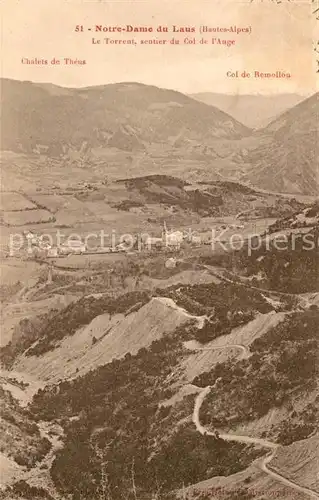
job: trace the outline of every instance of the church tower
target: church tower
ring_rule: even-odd
[[[54,265],[50,264],[48,270],[47,284],[51,284],[53,281],[53,266]]]
[[[167,245],[167,241],[168,231],[166,223],[166,222],[164,219],[162,234],[162,240],[165,245]]]

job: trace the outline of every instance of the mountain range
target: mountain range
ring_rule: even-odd
[[[248,160],[252,166],[247,173],[247,179],[261,187],[266,185],[268,189],[283,192],[301,192],[316,195],[318,194],[318,120],[319,108],[318,93],[317,93],[281,115],[261,131],[272,139],[268,146],[262,145],[250,152]]]
[[[72,90],[48,84],[2,80],[2,106],[0,292],[1,307],[0,384],[0,500],[247,500],[319,498],[318,435],[319,406],[317,361],[319,316],[318,243],[319,203],[308,203],[311,198],[297,193],[317,194],[317,133],[318,93],[284,112],[261,129],[252,130],[223,111],[175,91],[134,83],[124,83]]]
[[[237,120],[238,113],[233,117],[214,106],[206,104],[176,91],[132,82],[112,84],[85,88],[64,88],[53,85],[2,79],[1,90],[2,149],[29,156],[36,160],[40,157],[48,162],[53,158],[64,167],[79,166],[92,173],[97,165],[99,174],[119,178],[159,173],[177,176],[186,180],[233,180],[271,191],[316,195],[318,191],[317,166],[318,158],[316,141],[317,137],[318,93],[303,101],[278,116],[266,126],[258,130],[253,130]],[[269,104],[258,96],[244,96],[237,103],[250,116],[262,115],[261,109],[268,108],[273,113],[275,106],[279,110],[300,99],[297,95],[274,97]],[[220,108],[224,108],[229,95],[216,101]]]
[[[306,97],[298,94],[285,94],[263,95],[223,94],[211,92],[204,92],[189,95],[193,98],[208,105],[214,106],[229,114],[250,128],[256,129],[265,127],[271,121],[290,108],[300,103]]]
[[[3,129],[2,145],[4,149],[23,150],[31,153],[38,147],[47,147],[49,153],[64,152],[68,146],[82,147],[85,142],[89,147],[110,146],[130,151],[143,148],[150,143],[168,142],[172,144],[182,136],[184,139],[209,142],[213,137],[226,137],[239,138],[248,134],[249,129],[228,115],[218,109],[195,101],[189,97],[176,91],[163,89],[136,83],[124,83],[77,89],[64,89],[53,85],[14,81],[5,79],[2,83],[2,119],[5,125]]]

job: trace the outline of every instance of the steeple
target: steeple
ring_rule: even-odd
[[[166,223],[166,222],[164,219],[163,226],[162,235],[162,239],[164,244],[167,245],[167,241],[168,231]]]
[[[51,284],[53,281],[53,264],[50,264],[48,270],[47,284]]]

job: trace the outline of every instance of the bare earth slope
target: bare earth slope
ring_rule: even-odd
[[[276,471],[280,470],[286,477],[304,486],[312,489],[319,493],[319,480],[318,475],[313,472],[318,470],[319,462],[319,437],[318,434],[305,440],[298,441],[284,448],[279,448],[271,464],[272,468]]]
[[[317,196],[318,190],[318,149],[317,145],[318,131],[319,101],[317,93],[281,115],[259,133],[269,135],[272,140],[270,144],[260,146],[249,153],[247,160],[252,166],[247,173],[247,179],[253,184],[264,189],[283,192],[312,194]]]
[[[272,120],[281,113],[301,102],[305,97],[295,94],[258,95],[239,95],[235,94],[231,95],[223,94],[219,94],[211,92],[191,94],[193,98],[205,103],[216,107],[229,114],[245,125],[252,128],[259,128],[264,127]]]
[[[141,347],[146,347],[166,334],[173,331],[178,327],[189,320],[189,316],[180,309],[172,307],[170,303],[165,302],[160,298],[154,298],[138,311],[125,316],[120,314],[110,317],[108,313],[96,317],[90,324],[79,330],[73,335],[62,340],[58,347],[41,356],[22,356],[14,366],[14,370],[26,372],[42,380],[53,382],[63,378],[82,375],[93,369],[119,358],[124,357],[126,353],[136,354]],[[93,344],[93,337],[97,338],[97,342]]]

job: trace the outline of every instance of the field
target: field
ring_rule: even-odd
[[[240,234],[241,239],[255,233],[262,234],[278,215],[289,215],[298,208],[298,196],[290,197],[255,190],[245,185],[228,182],[221,176],[211,176],[212,166],[207,170],[207,161],[192,150],[181,159],[171,145],[150,145],[148,152],[124,152],[111,147],[92,151],[95,159],[90,167],[72,165],[72,170],[61,160],[32,155],[28,156],[5,152],[2,158],[4,188],[10,183],[15,193],[4,193],[2,201],[2,239],[6,245],[10,237],[9,228],[19,228],[20,232],[31,231],[37,234],[51,234],[54,240],[58,229],[67,236],[74,232],[84,239],[88,234],[103,231],[107,234],[116,233],[116,239],[125,234],[147,233],[160,238],[165,221],[169,230],[193,230],[205,238],[213,234],[221,239],[228,239],[234,234]],[[225,139],[215,144],[220,156],[246,146],[247,139],[243,138],[232,145]],[[152,177],[132,177],[143,170],[147,173],[157,174]],[[221,169],[226,160],[218,157]],[[195,183],[186,186],[185,181]],[[242,212],[243,218],[236,217]]]
[[[69,408],[69,401],[81,407],[83,398],[78,394],[91,394],[91,390],[73,390],[82,380],[98,394],[96,402],[89,404],[95,417],[92,433],[88,430],[86,413],[67,413],[66,444],[51,470],[57,484],[69,482],[61,463],[65,460],[72,463],[77,472],[75,484],[81,487],[84,468],[72,453],[71,434],[77,437],[78,425],[85,431],[88,440],[109,438],[110,416],[105,417],[106,407],[122,421],[120,440],[130,415],[135,421],[137,408],[153,406],[144,399],[151,395],[154,400],[154,421],[148,435],[157,439],[156,449],[161,453],[164,444],[171,446],[169,457],[176,456],[176,464],[185,476],[185,492],[188,500],[200,500],[191,491],[202,491],[220,500],[251,499],[265,500],[267,492],[290,500],[293,491],[282,483],[273,480],[260,469],[264,461],[258,458],[262,450],[236,450],[228,455],[226,469],[220,468],[219,459],[208,470],[205,455],[182,448],[196,438],[204,450],[209,443],[195,431],[191,419],[193,405],[201,386],[194,377],[200,377],[216,367],[222,367],[226,374],[224,383],[228,381],[227,370],[255,359],[252,346],[278,330],[283,321],[292,314],[283,310],[284,302],[268,300],[267,291],[254,291],[235,284],[223,283],[217,252],[213,252],[216,264],[209,266],[201,265],[201,257],[213,254],[210,245],[195,247],[185,243],[185,248],[174,254],[177,266],[171,269],[165,265],[171,254],[165,251],[141,253],[112,253],[101,255],[77,255],[54,259],[35,267],[27,278],[27,286],[16,294],[4,311],[7,342],[12,336],[14,346],[7,346],[5,362],[10,361],[10,349],[14,370],[48,385],[45,394],[48,404],[40,400],[40,407],[46,412]],[[316,452],[313,444],[311,453],[305,457],[305,449],[296,450],[308,480],[301,481],[298,464],[295,471],[293,452],[283,448],[273,464],[275,469],[295,482],[315,488],[312,462]],[[265,430],[275,439],[273,426],[286,425],[291,416],[286,409],[274,407],[260,419],[234,426],[229,432],[259,439]],[[273,220],[245,221],[242,229],[234,227],[243,223],[233,216],[204,218],[196,227],[198,232],[207,232],[211,226],[218,228],[225,225],[230,232],[263,232]],[[206,322],[223,315],[224,306],[231,314],[232,330],[201,345],[196,336],[200,330],[208,332],[210,327]],[[204,461],[203,472],[191,480],[197,484],[188,488],[190,464],[180,460],[181,455]],[[108,403],[102,399],[101,386],[107,393],[113,385],[113,375],[125,384],[115,394],[115,402]],[[20,269],[33,265],[32,260],[21,263],[22,267],[14,267],[20,261],[8,257],[5,261],[8,275],[13,267],[12,278],[18,279]],[[61,380],[61,394],[70,383],[73,387],[63,400],[54,400],[50,390]],[[254,307],[255,299],[267,308],[257,312],[255,319],[246,319],[246,308]],[[236,393],[229,395],[226,407],[247,393],[234,388]],[[217,386],[213,407],[220,410],[222,399]],[[136,462],[140,488],[143,484],[144,469]],[[168,487],[181,488],[183,483],[177,476]],[[141,439],[138,435],[134,456],[142,456],[140,445]],[[146,376],[154,376],[154,389],[143,381]],[[127,393],[123,400],[130,406],[119,407],[117,397]],[[309,398],[301,398],[295,411],[302,410]],[[142,384],[137,394],[131,392],[137,380]],[[243,314],[246,322],[237,324],[237,312]],[[95,386],[91,378],[99,374],[101,385]],[[212,443],[208,453],[211,460],[217,447]],[[80,441],[80,452],[86,456],[86,444]],[[119,211],[120,218],[136,215]],[[200,415],[206,419],[207,402]],[[88,230],[88,225],[81,221],[78,227]],[[110,454],[109,463],[116,463],[117,458]],[[50,419],[49,413],[42,413],[39,418]],[[240,370],[231,383],[242,378]],[[297,492],[294,498],[304,500]],[[23,439],[12,429],[18,440]],[[162,477],[167,478],[166,469]],[[227,424],[223,430],[229,431]]]
[[[250,129],[216,107],[207,105],[175,91],[138,83],[122,83],[75,89],[2,78],[3,151],[1,156],[0,245],[0,333],[0,403],[3,409],[0,420],[0,469],[0,500],[250,500],[319,498],[319,484],[317,472],[319,402],[316,367],[318,347],[318,248],[305,248],[306,235],[318,242],[319,205],[317,200],[316,153],[318,94],[279,116],[273,108],[273,119],[266,128]],[[283,235],[288,236],[286,249],[275,245]]]
[[[53,213],[54,213],[62,207],[67,203],[67,200],[62,196],[58,194],[34,194],[30,195],[30,197],[37,205],[38,206],[48,210],[49,211]]]
[[[15,329],[18,325],[20,321],[24,321],[47,313],[50,309],[54,309],[58,310],[63,308],[76,299],[76,296],[69,295],[65,294],[66,295],[54,295],[48,298],[41,300],[37,300],[30,302],[22,302],[8,306],[3,308],[2,315],[0,322],[1,329],[0,346],[4,346],[13,339],[17,340],[18,331],[15,336]]]
[[[2,192],[0,198],[0,210],[5,211],[16,211],[31,210],[36,209],[36,206],[21,194],[16,192]]]
[[[122,253],[104,253],[106,254],[76,255],[71,255],[57,259],[55,261],[56,266],[61,269],[65,268],[80,269],[94,268],[96,266],[106,264],[112,264],[120,261],[124,262],[127,258],[126,254]]]
[[[41,210],[29,210],[19,211],[5,212],[3,217],[4,223],[10,226],[16,227],[21,226],[25,226],[29,224],[39,224],[47,222],[53,221],[54,218],[51,213],[46,210],[39,209]]]
[[[39,264],[30,261],[27,263],[17,258],[10,258],[1,261],[0,269],[1,279],[1,286],[10,286],[14,285],[17,281],[21,281],[23,283],[28,283],[30,287],[30,280],[32,285],[34,278],[36,281],[41,271],[41,267]]]

